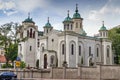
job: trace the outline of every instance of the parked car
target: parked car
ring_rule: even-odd
[[[13,72],[3,72],[1,73],[0,74],[0,80],[16,80],[17,79],[17,75]]]

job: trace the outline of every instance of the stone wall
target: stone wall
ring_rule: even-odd
[[[27,69],[23,70],[0,70],[0,72],[8,71],[12,71],[16,73],[19,79],[20,78],[38,78],[53,79],[64,79],[62,78],[70,79],[74,79],[89,80],[120,80],[120,66],[116,66],[102,65],[101,66],[97,65],[96,67],[86,67],[84,66],[76,68],[55,68],[45,69],[41,69],[37,70],[33,69],[25,70]]]

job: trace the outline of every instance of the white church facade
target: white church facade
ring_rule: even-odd
[[[79,15],[77,4],[76,7],[75,14],[74,12],[72,19],[69,15],[69,10],[67,16],[63,22],[63,31],[55,30],[50,23],[48,17],[48,21],[43,28],[44,28],[44,31],[42,32],[38,31],[38,27],[36,26],[34,21],[29,17],[22,22],[22,24],[19,29],[18,36],[20,39],[26,38],[26,40],[19,43],[18,50],[18,55],[21,59],[23,61],[28,65],[32,67],[35,67],[36,65],[36,61],[39,60],[39,67],[42,68],[48,68],[52,66],[57,67],[62,67],[63,65],[63,63],[67,63],[67,67],[77,67],[78,65],[82,65],[86,66],[95,65],[98,63],[106,65],[112,65],[112,44],[110,40],[108,40],[108,31],[104,25],[104,23],[103,22],[102,26],[99,31],[99,36],[95,37],[93,37],[87,36],[87,35],[83,28],[83,18]]]

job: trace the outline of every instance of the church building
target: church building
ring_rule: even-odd
[[[92,36],[87,36],[87,34],[84,29],[83,24],[83,19],[79,13],[77,4],[76,6],[75,13],[74,12],[72,19],[69,15],[69,10],[66,17],[63,21],[63,31],[57,30],[56,31],[49,21],[49,17],[47,22],[44,27],[43,25],[44,31],[38,31],[38,26],[35,25],[35,23],[30,16],[22,22],[22,24],[19,28],[18,36],[21,40],[25,38],[26,40],[23,41],[19,43],[18,48],[18,55],[21,59],[23,61],[28,65],[32,67],[36,67],[36,63],[38,60],[39,64],[39,67],[42,68],[48,68],[52,66],[57,67],[63,67],[65,62],[67,67],[77,67],[80,65],[88,66],[95,65],[99,63],[100,64],[108,65],[112,65],[112,43],[108,38],[108,31],[105,26],[103,21],[102,27],[101,25],[99,32],[99,36],[91,37]]]

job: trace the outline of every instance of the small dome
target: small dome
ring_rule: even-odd
[[[33,22],[31,17],[30,19],[29,17],[22,22],[25,22],[34,23],[34,20]]]
[[[74,13],[73,18],[81,18],[80,14],[78,13]]]
[[[80,14],[78,12],[78,8],[76,3],[76,8],[75,12],[73,16],[73,18],[78,19],[76,18],[81,18]]]
[[[51,24],[50,23],[46,23],[45,26],[46,27],[51,27]]]
[[[68,11],[68,15],[64,20],[63,22],[71,22],[72,20],[71,16],[70,18],[69,15],[69,9]]]
[[[103,24],[99,31],[106,31],[107,30],[105,26],[104,27],[104,22],[103,20]]]
[[[44,27],[52,27],[50,23],[49,22],[49,18],[48,16],[48,21],[45,25]]]
[[[30,19],[30,13],[28,13],[28,18],[23,21],[23,22],[34,23],[35,23],[32,19],[31,17]]]
[[[71,19],[68,15],[68,18],[67,16],[63,22],[71,22],[72,21],[72,17]]]

